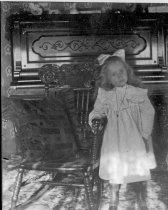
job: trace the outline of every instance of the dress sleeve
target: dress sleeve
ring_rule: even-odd
[[[96,118],[101,118],[105,116],[106,116],[105,108],[103,100],[104,97],[103,96],[102,90],[99,88],[98,90],[98,94],[95,102],[93,110],[90,112],[89,117],[89,124],[91,127],[92,121],[95,117]]]
[[[140,103],[139,107],[140,107],[141,120],[142,126],[142,136],[146,139],[148,140],[149,139],[152,132],[154,120],[155,111],[154,108],[151,103],[147,95],[147,92],[144,98],[144,102]]]

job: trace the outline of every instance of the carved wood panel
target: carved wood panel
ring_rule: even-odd
[[[137,55],[141,53],[146,47],[146,40],[139,34],[126,34],[120,37],[118,34],[110,35],[105,35],[101,37],[97,36],[61,36],[48,34],[46,35],[41,35],[31,43],[29,43],[31,46],[32,52],[37,55],[38,55],[42,58],[51,58],[60,57],[79,56],[83,55],[84,56],[92,55],[96,55],[100,53],[111,53],[116,50],[121,48],[125,48],[127,56],[128,55]],[[31,62],[35,61],[35,57],[34,56],[30,57],[30,50],[29,52],[29,62]],[[38,35],[36,31],[36,34],[30,33],[28,33],[28,37],[34,36],[35,37]]]
[[[21,45],[22,53],[22,69],[33,68],[39,68],[42,64],[50,62],[51,63],[58,63],[58,65],[65,63],[74,62],[93,62],[96,58],[96,57],[102,53],[108,54],[112,54],[115,50],[120,49],[125,49],[126,53],[126,58],[131,64],[136,65],[155,65],[157,64],[157,37],[152,35],[150,27],[146,29],[134,29],[135,32],[125,31],[123,35],[115,32],[108,35],[104,34],[98,35],[90,35],[82,34],[76,35],[71,34],[66,30],[62,31],[62,33],[56,30],[51,30],[53,31],[43,29],[43,31],[38,29],[34,31],[35,30],[29,29],[24,29],[24,33],[22,35],[22,41]]]

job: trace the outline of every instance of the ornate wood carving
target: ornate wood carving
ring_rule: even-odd
[[[39,69],[39,77],[43,83],[45,83],[47,85],[51,83],[54,83],[59,86],[64,85],[65,81],[64,82],[65,75],[64,77],[64,72],[60,70],[59,66],[50,64],[45,64],[47,65],[41,66],[43,67]]]
[[[43,29],[44,33],[39,29],[36,31],[30,31],[30,29],[25,29],[24,33],[22,36],[24,41],[22,43],[23,54],[22,58],[22,65],[23,69],[27,68],[38,67],[46,62],[55,63],[59,65],[70,62],[92,62],[96,57],[102,53],[112,54],[115,50],[123,48],[126,52],[126,58],[134,65],[143,65],[145,60],[146,65],[153,64],[157,63],[157,37],[154,39],[152,36],[150,26],[146,29],[136,29],[136,27],[134,32],[126,31],[122,34],[116,31],[108,33],[102,30],[102,34],[96,35],[86,35],[86,33],[79,33],[79,35],[75,35],[76,31],[69,35],[69,33],[67,29],[61,32],[54,30],[52,32],[48,29]]]
[[[69,54],[73,56],[88,55],[97,55],[101,53],[111,53],[116,50],[122,48],[126,49],[126,54],[129,55],[137,55],[141,53],[146,47],[147,44],[145,38],[141,37],[140,34],[125,34],[120,37],[118,34],[114,35],[105,35],[101,37],[99,36],[61,36],[55,35],[55,36],[48,34],[50,35],[43,35],[41,36],[32,43],[32,49],[35,54],[37,54],[42,57],[52,57],[69,56]]]
[[[59,66],[52,64],[47,64],[43,66],[39,70],[39,79],[46,85],[54,85],[54,87],[61,87],[67,85],[71,87],[90,87],[96,76],[98,74],[99,70],[96,65],[96,63],[94,66],[94,63],[84,63],[82,64],[65,64],[59,67]]]

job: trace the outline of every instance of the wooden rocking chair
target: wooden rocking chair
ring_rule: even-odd
[[[99,167],[99,158],[103,131],[102,127],[103,121],[98,119],[93,120],[93,129],[88,129],[88,112],[89,114],[88,106],[90,102],[89,99],[89,95],[93,89],[89,88],[79,88],[73,90],[75,101],[76,106],[74,111],[78,116],[78,121],[83,129],[75,128],[81,131],[82,135],[82,141],[77,147],[72,146],[73,150],[75,147],[75,150],[70,153],[66,151],[62,155],[57,158],[50,160],[32,161],[25,161],[20,164],[18,168],[18,172],[15,183],[13,195],[12,199],[11,210],[17,209],[17,205],[18,197],[22,183],[25,170],[31,170],[44,171],[52,175],[52,180],[46,181],[41,181],[42,185],[43,184],[58,186],[84,187],[85,191],[88,208],[90,210],[94,210],[98,208],[101,192],[101,184],[98,173]],[[73,183],[67,182],[63,182],[64,175],[72,176],[71,175],[72,173],[73,177],[76,174],[82,178],[75,183],[74,181],[77,181],[73,178]],[[63,104],[69,106],[67,110],[72,109],[73,105],[70,103],[63,100]],[[93,189],[94,185],[97,185],[97,190],[96,197],[94,200]],[[74,114],[71,119],[71,123],[74,124]],[[72,112],[67,111],[67,115],[72,115]],[[68,97],[69,97],[68,92],[65,91]],[[54,97],[58,98],[56,94]],[[61,95],[65,97],[65,94]],[[64,147],[64,145],[61,146]]]

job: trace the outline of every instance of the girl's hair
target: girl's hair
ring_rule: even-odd
[[[113,65],[113,63],[118,62],[122,63],[127,72],[127,75],[128,79],[127,84],[129,84],[136,87],[141,87],[142,85],[140,79],[139,79],[135,76],[132,68],[124,61],[120,57],[116,56],[112,56],[105,60],[105,61],[101,67],[101,70],[99,75],[96,81],[96,86],[99,87],[100,87],[106,90],[110,90],[114,88],[114,87],[111,83],[108,76],[108,67],[109,65]]]

